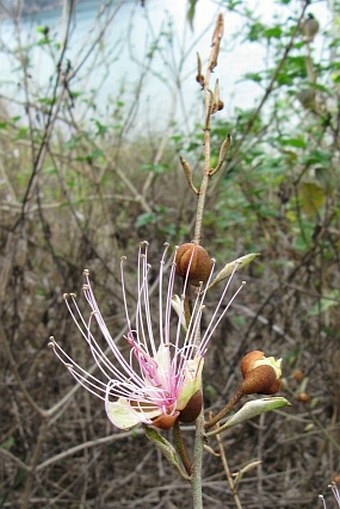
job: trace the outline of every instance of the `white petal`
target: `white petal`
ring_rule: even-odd
[[[187,327],[184,310],[184,304],[182,299],[176,294],[171,298],[171,303],[172,307],[176,313],[184,330],[187,331]]]
[[[105,407],[107,415],[110,421],[118,428],[126,430],[140,423],[149,423],[151,419],[160,415],[161,415],[160,409],[155,407],[155,409],[153,410],[142,411],[137,408],[139,407],[133,408],[127,399],[123,398],[119,398],[116,402],[110,402],[107,398],[105,402]]]
[[[183,410],[193,395],[200,389],[201,385],[202,374],[204,359],[199,357],[195,359],[188,361],[185,367],[185,377],[183,385],[177,399],[177,403],[176,408],[179,410]]]

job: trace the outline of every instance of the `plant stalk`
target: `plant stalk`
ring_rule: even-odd
[[[202,477],[202,465],[204,442],[204,437],[205,433],[204,428],[204,420],[203,407],[201,412],[196,421],[196,428],[193,460],[191,480],[193,501],[193,509],[203,509]]]

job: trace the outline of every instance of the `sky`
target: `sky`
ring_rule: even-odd
[[[145,9],[136,1],[125,1],[107,31],[102,45],[103,51],[90,56],[87,63],[75,77],[71,86],[86,96],[93,88],[101,87],[96,99],[97,113],[105,116],[108,103],[118,100],[130,104],[140,82],[141,76],[148,67],[140,94],[139,107],[136,111],[135,128],[140,128],[146,123],[159,129],[165,127],[173,113],[178,122],[200,116],[200,88],[196,82],[196,53],[199,52],[204,64],[209,56],[211,35],[216,17],[221,10],[219,2],[212,0],[198,0],[192,29],[187,22],[187,3],[183,0],[145,0]],[[262,90],[257,83],[240,79],[247,72],[255,72],[263,68],[267,50],[260,44],[247,42],[243,36],[235,37],[242,27],[243,20],[236,14],[225,10],[225,30],[219,64],[214,75],[219,78],[222,97],[226,105],[225,114],[229,115],[234,107],[252,108]],[[74,69],[79,64],[104,22],[103,18],[96,18],[99,2],[95,0],[84,0],[78,3],[76,14],[71,26],[72,32],[67,57]],[[49,26],[51,36],[58,41],[63,33],[63,21],[61,8],[54,8],[21,20],[21,42],[31,47],[41,36],[35,28],[39,25]],[[48,87],[55,71],[55,65],[46,47],[34,47],[30,54],[31,90],[38,95],[42,93],[39,87]],[[2,66],[0,93],[17,97],[23,96],[20,76],[12,71],[19,66],[14,53],[11,57],[6,50],[0,53]],[[270,22],[275,15],[279,21],[286,17],[286,8],[274,0],[248,0],[249,4],[263,22]],[[0,22],[0,37],[3,45],[12,50],[18,47],[17,31],[13,30],[13,26],[8,20]],[[329,14],[324,1],[312,2],[309,10],[319,19],[322,29],[329,25]],[[151,51],[161,31],[162,35],[157,43],[158,50],[152,60],[145,58],[145,54]],[[316,50],[322,52],[321,38],[315,40]],[[296,0],[295,4],[298,8],[302,2]]]

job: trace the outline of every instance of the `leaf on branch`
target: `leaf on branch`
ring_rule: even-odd
[[[210,289],[216,286],[220,282],[225,279],[234,272],[242,268],[254,260],[257,256],[261,255],[258,253],[250,253],[235,260],[231,262],[228,262],[218,274],[208,288]]]
[[[219,433],[224,430],[248,420],[253,418],[266,412],[274,410],[291,404],[286,398],[282,397],[268,397],[246,402],[243,407],[232,416],[220,427],[218,429],[208,433],[208,435],[213,434]]]
[[[325,193],[322,187],[318,183],[314,182],[302,182],[299,187],[299,196],[302,204],[302,208],[306,215],[311,216],[317,213],[325,202]]]
[[[187,14],[187,19],[190,25],[190,28],[193,29],[193,22],[195,14],[196,6],[196,5],[198,2],[198,0],[189,0],[189,8]]]
[[[154,444],[171,464],[176,468],[178,472],[184,479],[189,480],[189,477],[186,473],[182,467],[180,460],[175,449],[170,442],[161,435],[156,429],[143,425],[144,432],[149,440],[154,443]]]

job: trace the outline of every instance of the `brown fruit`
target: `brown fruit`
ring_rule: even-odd
[[[185,278],[189,270],[189,280],[192,285],[199,286],[200,282],[206,283],[209,277],[212,267],[212,261],[207,252],[202,246],[194,243],[185,243],[178,248],[175,259],[177,274],[183,278]]]

